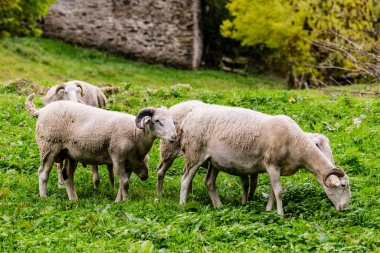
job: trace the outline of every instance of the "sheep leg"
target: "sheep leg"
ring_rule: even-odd
[[[164,176],[165,178],[166,173],[171,166],[174,161],[177,157],[179,153],[180,150],[178,149],[171,153],[169,157],[170,158],[165,159],[158,165],[157,169],[157,187],[156,194],[159,199],[162,196],[163,192]]]
[[[58,189],[59,188],[61,189],[65,187],[64,180],[62,175],[62,171],[64,166],[63,162],[61,162],[56,164],[57,168],[58,185]]]
[[[182,177],[181,182],[180,201],[180,203],[181,205],[186,203],[186,201],[190,184],[191,184],[194,177],[196,173],[199,168],[203,163],[206,159],[205,159],[192,166],[187,166],[187,167]]]
[[[258,181],[258,174],[252,174],[250,177],[250,186],[249,186],[250,188],[248,198],[250,200],[252,200],[254,196],[255,191],[257,187]]]
[[[111,188],[113,189],[115,184],[114,183],[114,174],[112,165],[107,165],[108,174],[109,178],[109,183]]]
[[[267,168],[267,172],[268,172],[271,185],[271,188],[273,188],[273,190],[276,200],[277,207],[277,211],[279,215],[284,215],[283,207],[282,202],[282,188],[280,182],[280,168],[274,165],[269,165]]]
[[[192,194],[193,192],[193,184],[192,180],[189,184],[187,194]]]
[[[38,171],[39,181],[39,193],[40,197],[46,197],[47,195],[47,183],[49,176],[51,170],[54,163],[54,155],[53,155],[50,153],[42,162]]]
[[[100,179],[99,175],[98,166],[96,165],[92,165],[91,168],[93,175],[93,183],[94,189],[98,189],[100,183]]]
[[[192,180],[189,184],[187,191],[187,195],[194,193],[193,192],[193,183]],[[183,174],[185,171],[184,169]]]
[[[122,200],[122,192],[120,187],[119,186],[118,192],[116,197],[115,202],[121,202]]]
[[[72,201],[78,200],[78,198],[75,190],[74,179],[74,174],[77,166],[77,162],[75,160],[71,159],[66,159],[68,163],[68,165],[67,169],[64,170],[63,176],[65,179],[66,190],[69,198],[69,200],[74,200]]]
[[[242,204],[246,204],[248,201],[248,197],[249,185],[250,187],[249,182],[249,176],[240,176],[241,181],[242,185]]]
[[[210,197],[214,207],[217,208],[221,207],[222,205],[222,204],[218,196],[215,185],[216,179],[218,175],[219,171],[211,166],[210,166],[208,170],[206,175],[205,182]]]
[[[124,162],[115,162],[114,161],[113,166],[118,173],[119,179],[119,189],[118,194],[115,200],[115,202],[126,201],[128,198],[128,196],[129,182],[132,170],[131,170],[127,168],[126,167]]]
[[[273,210],[274,200],[275,197],[273,189],[271,185],[270,186],[270,192],[268,202],[266,207],[266,211],[271,211]]]

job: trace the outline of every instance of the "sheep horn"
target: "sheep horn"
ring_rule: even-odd
[[[83,96],[83,86],[79,83],[78,83],[75,85],[81,89],[81,96]]]
[[[59,84],[56,88],[56,90],[55,94],[57,94],[59,91],[60,90],[65,88],[65,83],[61,83],[63,84]]]
[[[148,116],[152,117],[154,115],[155,111],[155,109],[153,108],[145,108],[141,110],[140,111],[136,117],[135,122],[136,122],[136,126],[141,129],[143,129],[144,128],[142,124],[141,123],[142,119],[146,116]]]
[[[340,178],[345,176],[345,173],[342,168],[338,167],[333,167],[335,168],[330,169],[324,174],[323,178],[323,182],[326,186],[326,181],[329,176],[334,175],[338,176]]]

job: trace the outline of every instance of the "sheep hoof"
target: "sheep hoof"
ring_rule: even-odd
[[[69,196],[69,200],[73,202],[74,202],[78,200],[78,197],[76,196]]]
[[[215,209],[216,208],[221,208],[222,206],[222,204],[221,203],[217,203],[213,205]]]

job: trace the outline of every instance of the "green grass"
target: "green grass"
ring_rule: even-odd
[[[224,206],[218,210],[213,208],[204,184],[205,170],[201,170],[195,178],[193,193],[184,207],[178,206],[183,159],[177,159],[165,179],[164,196],[160,201],[155,200],[156,168],[159,162],[157,140],[150,154],[150,178],[143,182],[133,175],[130,190],[130,199],[125,203],[113,203],[117,191],[109,189],[105,167],[100,168],[102,182],[98,190],[92,190],[92,176],[88,168],[78,168],[75,180],[79,201],[69,202],[65,190],[57,188],[56,171],[52,171],[48,186],[48,198],[39,198],[37,170],[39,163],[39,156],[34,137],[35,119],[28,116],[24,108],[25,95],[0,86],[0,252],[37,252],[121,252],[269,252],[379,252],[380,246],[380,136],[380,99],[356,97],[341,93],[325,95],[318,91],[296,91],[256,89],[256,87],[285,87],[282,81],[266,77],[244,77],[216,71],[203,70],[194,72],[177,70],[131,62],[118,57],[91,50],[85,50],[56,41],[44,39],[16,39],[3,41],[3,46],[0,50],[0,82],[26,77],[46,86],[70,79],[79,79],[98,84],[106,82],[123,88],[126,81],[133,84],[121,93],[109,97],[108,109],[133,113],[146,106],[170,106],[184,100],[197,99],[207,102],[249,108],[272,114],[285,114],[290,116],[306,131],[324,133],[330,140],[336,164],[344,168],[350,178],[352,197],[349,208],[342,212],[337,212],[311,173],[302,170],[294,176],[281,178],[284,191],[284,205],[285,217],[279,217],[276,212],[265,212],[269,183],[266,175],[261,176],[254,201],[241,206],[240,178],[221,173],[217,181],[218,192]],[[171,87],[176,82],[188,83],[195,88]],[[31,57],[32,53],[18,53],[29,50],[39,52],[35,61]],[[116,72],[108,78],[101,70],[108,69]],[[87,75],[89,68],[96,72],[95,76]],[[49,59],[51,65],[45,65],[41,59]],[[354,124],[353,119],[361,118],[361,124]],[[35,103],[41,108],[41,96]],[[129,72],[130,80],[124,80]]]
[[[98,85],[111,83],[115,85],[121,85],[124,83],[130,83],[134,85],[142,85],[154,88],[171,85],[178,83],[190,83],[194,88],[205,87],[218,89],[223,88],[243,88],[262,87],[281,88],[286,86],[284,80],[270,76],[252,77],[237,75],[211,70],[206,70],[190,71],[138,63],[107,53],[98,51],[93,49],[84,49],[80,47],[69,45],[59,41],[50,39],[20,38],[2,40],[0,48],[0,82],[4,82],[21,77],[31,79],[43,85],[48,86],[58,83],[70,80],[83,79],[90,83]]]

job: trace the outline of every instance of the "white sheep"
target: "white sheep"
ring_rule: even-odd
[[[323,187],[325,192],[338,210],[342,210],[347,207],[351,195],[348,177],[341,168],[335,166],[317,147],[291,118],[281,115],[273,116],[247,109],[213,105],[202,108],[197,108],[188,113],[181,125],[180,145],[186,162],[186,167],[181,182],[180,204],[185,204],[189,186],[198,168],[207,161],[210,165],[206,178],[206,184],[213,204],[216,208],[221,205],[220,199],[217,195],[215,187],[215,179],[219,170],[238,176],[246,176],[265,172],[269,174],[270,182],[276,198],[277,210],[280,215],[284,214],[282,204],[282,190],[280,182],[280,174],[285,176],[294,174],[300,167],[304,167],[315,175],[318,181]]]
[[[83,81],[74,80],[72,81],[66,82],[52,87],[48,90],[45,96],[44,101],[45,105],[55,101],[64,100],[82,103],[88,105],[96,107],[102,107],[106,106],[107,101],[105,95],[99,87],[92,85]]]
[[[106,97],[100,88],[83,81],[75,80],[56,85],[50,88],[47,92],[44,99],[44,104],[46,105],[52,102],[63,100],[82,103],[88,105],[100,108],[106,106],[107,101]],[[61,162],[57,164],[58,188],[64,188],[64,182],[63,178],[62,171],[65,166],[65,161]],[[93,180],[94,188],[98,188],[100,181],[100,179],[97,165],[92,165],[91,168],[93,175]],[[107,166],[108,173],[109,177],[109,182],[112,189],[114,186],[114,178],[112,166]]]
[[[141,110],[136,117],[125,113],[109,111],[69,101],[58,101],[47,105],[37,111],[32,101],[35,95],[31,94],[25,102],[25,107],[31,116],[38,117],[36,125],[36,138],[40,153],[39,184],[39,193],[41,197],[47,196],[47,182],[53,163],[68,158],[69,165],[66,172],[65,186],[70,200],[77,200],[73,179],[76,161],[88,164],[103,164],[112,165],[119,176],[119,191],[115,201],[127,200],[130,176],[133,168],[139,168],[157,136],[170,142],[176,140],[176,130],[171,116],[166,108],[146,108]]]
[[[161,162],[157,168],[157,197],[161,197],[163,192],[163,184],[165,175],[176,158],[182,155],[180,148],[179,138],[175,142],[169,143],[162,140],[160,142],[160,154]],[[176,104],[169,108],[169,112],[171,113],[176,126],[177,133],[179,131],[179,127],[187,114],[196,108],[207,107],[208,104],[195,100],[191,100]],[[252,199],[257,186],[258,174],[254,174],[249,176],[241,176],[242,188],[243,195],[242,196],[242,202],[243,204],[247,203],[248,199]],[[333,163],[334,163],[331,149],[328,138],[323,135],[316,133],[305,133],[310,140],[312,140],[327,158]],[[273,203],[274,195],[272,190],[268,202],[269,203]],[[191,190],[192,186],[190,185],[189,193]],[[209,167],[206,163],[205,168]]]

